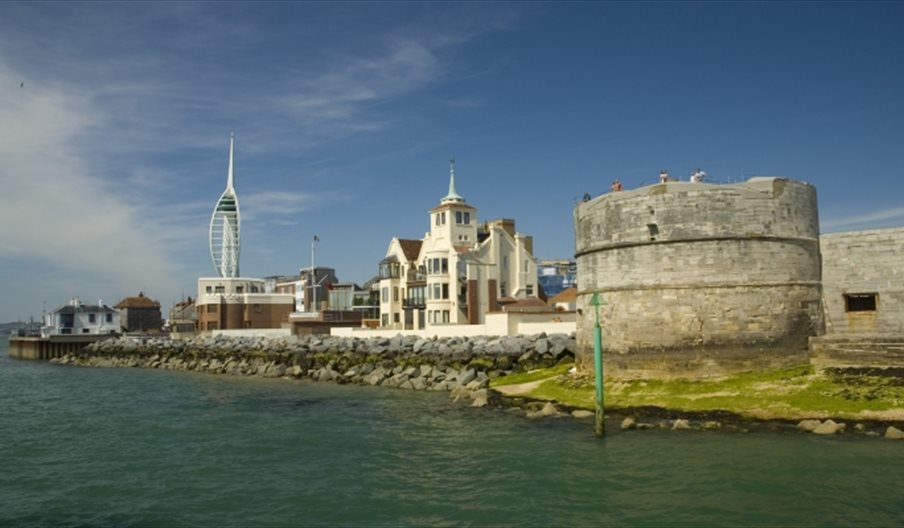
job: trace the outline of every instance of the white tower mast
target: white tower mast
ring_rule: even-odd
[[[234,148],[234,134],[230,134],[230,142],[227,181],[227,187],[219,199],[212,215],[210,223],[210,235],[209,239],[211,256],[215,270],[220,277],[239,277],[240,235],[240,216],[239,205],[234,186],[233,156]]]

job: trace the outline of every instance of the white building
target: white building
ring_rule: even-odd
[[[99,300],[97,305],[87,305],[82,303],[77,299],[72,299],[69,303],[45,315],[42,330],[42,337],[48,337],[54,335],[114,334],[120,331],[120,313]]]
[[[392,239],[385,257],[380,263],[380,327],[396,329],[422,329],[437,325],[462,324],[484,324],[486,313],[500,311],[503,304],[537,296],[537,262],[532,253],[532,237],[515,232],[515,220],[502,219],[479,224],[476,209],[455,191],[454,159],[450,165],[449,193],[429,212],[430,230],[422,240]]]

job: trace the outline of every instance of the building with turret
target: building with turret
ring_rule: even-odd
[[[659,377],[718,375],[727,372],[796,365],[808,361],[808,338],[824,332],[818,214],[815,188],[807,183],[777,177],[756,177],[742,183],[724,184],[672,181],[665,177],[661,183],[623,192],[617,190],[578,204],[574,212],[577,270],[577,338],[579,363],[592,363],[594,326],[597,308],[603,326],[606,372],[615,376]]]
[[[516,232],[514,219],[503,219],[482,223],[478,222],[477,211],[456,189],[454,159],[450,164],[448,193],[429,212],[430,231],[420,240],[396,238],[391,240],[384,259],[379,263],[380,327],[403,330],[417,330],[439,325],[483,324],[487,313],[500,310],[504,303],[537,297],[537,259],[533,256],[532,237]]]

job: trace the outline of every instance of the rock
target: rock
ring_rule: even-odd
[[[426,380],[422,377],[418,377],[410,380],[411,387],[415,390],[425,390],[427,386]]]
[[[578,409],[571,412],[574,418],[580,419],[584,419],[594,417],[595,413],[592,411],[582,409]]]
[[[467,369],[459,374],[457,378],[457,382],[461,385],[465,386],[469,383],[476,378],[476,373],[474,369]]]
[[[460,401],[461,399],[470,398],[470,391],[469,391],[463,387],[459,386],[455,386],[452,390],[450,394],[450,398],[455,402]]]
[[[829,419],[824,422],[812,431],[812,433],[820,435],[833,435],[843,431],[846,425],[842,423],[837,423]]]
[[[379,385],[386,377],[384,370],[380,366],[363,378],[365,382],[371,385]]]
[[[688,420],[684,419],[676,419],[673,423],[671,429],[674,430],[688,430],[692,429]]]
[[[706,430],[717,430],[722,428],[722,424],[720,422],[714,421],[706,421],[703,425],[703,429]]]
[[[636,425],[636,429],[640,430],[653,429],[655,428],[655,425],[650,423],[637,423]]]
[[[893,426],[889,426],[886,431],[884,437],[890,439],[904,439],[904,431],[902,431]]]
[[[632,429],[639,428],[635,420],[631,417],[626,417],[621,423],[621,430],[628,430]]]
[[[806,431],[811,432],[820,426],[821,424],[820,420],[810,419],[801,420],[797,425],[798,428]]]
[[[560,416],[559,412],[555,405],[548,401],[539,411],[532,412],[528,412],[526,416],[531,419]]]
[[[488,403],[488,393],[486,389],[479,389],[481,390],[472,391],[470,395],[473,400],[471,406],[480,408],[481,407],[485,407]]]

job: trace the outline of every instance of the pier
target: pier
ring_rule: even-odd
[[[61,357],[67,354],[75,353],[92,343],[101,340],[117,336],[113,335],[104,335],[93,334],[89,335],[55,335],[47,337],[33,337],[11,336],[9,340],[9,357],[19,359],[42,360],[48,360]]]

